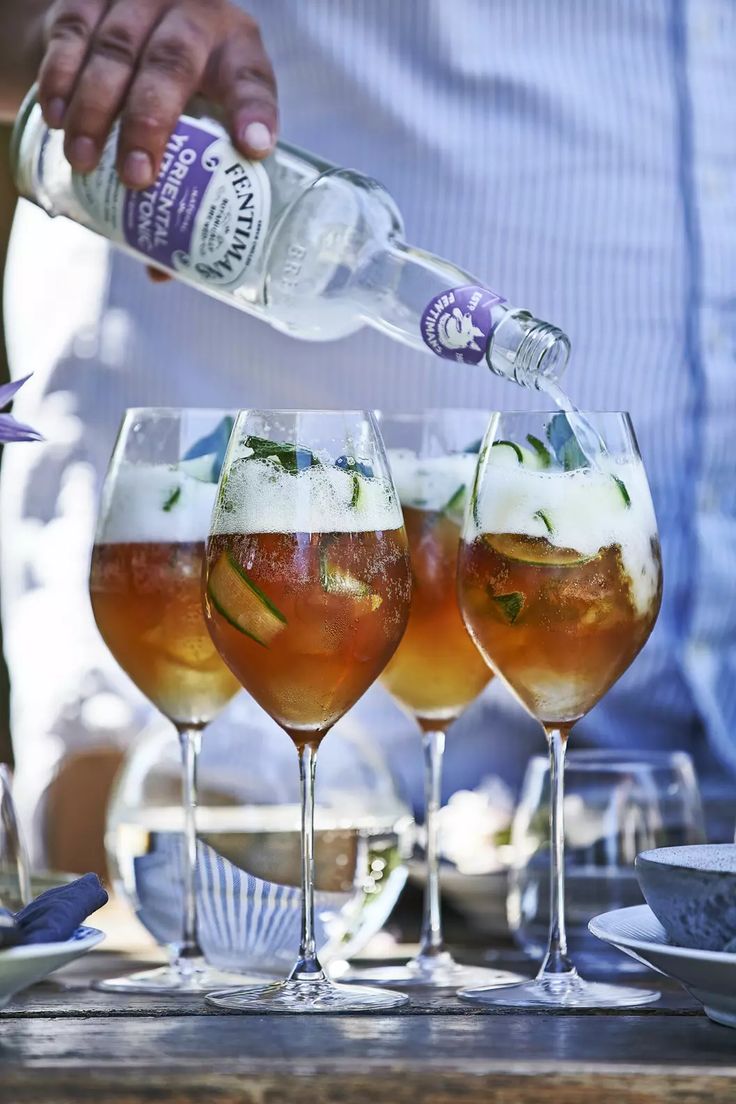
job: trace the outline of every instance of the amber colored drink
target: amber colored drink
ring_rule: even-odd
[[[164,542],[97,543],[93,553],[90,581],[91,600],[96,623],[111,653],[141,691],[166,716],[177,725],[197,727],[207,725],[239,689],[239,685],[218,654],[205,624],[201,600],[201,576],[205,542],[180,543]]]
[[[406,622],[410,585],[408,553],[403,529],[344,533],[262,533],[214,535],[209,541],[205,612],[216,647],[240,682],[297,743],[317,742],[372,684],[395,649]]]
[[[657,615],[661,596],[661,582],[644,608],[637,607],[618,544],[601,548],[595,555],[581,555],[573,549],[557,547],[542,537],[505,533],[485,533],[461,547],[460,599],[471,633],[495,669],[526,708],[543,723],[568,726],[586,714],[633,661],[647,639]],[[658,543],[653,539],[651,553],[653,569],[661,579]]]
[[[398,649],[381,677],[382,683],[401,704],[416,717],[422,728],[431,729],[448,724],[457,718],[490,680],[492,674],[466,629],[457,603],[456,578],[460,531],[460,520],[443,511],[425,510],[405,505],[403,509],[412,565],[412,594],[410,615],[406,630]]]

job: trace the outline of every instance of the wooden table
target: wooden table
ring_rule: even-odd
[[[463,1004],[451,995],[414,999],[408,1007],[388,1015],[240,1016],[209,1011],[199,999],[107,995],[88,988],[89,980],[136,967],[135,960],[98,950],[21,996],[0,1015],[0,1101],[4,1104],[132,1104],[143,1101],[207,1104],[364,1104],[601,1104],[610,1100],[620,1104],[734,1104],[736,1100],[736,1031],[713,1025],[681,990],[662,980],[663,1000],[630,1013],[502,1013]],[[658,985],[654,974],[641,980]]]

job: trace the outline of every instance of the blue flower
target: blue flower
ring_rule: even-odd
[[[0,413],[0,444],[22,441],[38,441],[43,440],[42,435],[35,429],[18,421],[9,413]],[[27,376],[25,378],[0,386],[0,410],[7,406],[18,390],[31,377]]]

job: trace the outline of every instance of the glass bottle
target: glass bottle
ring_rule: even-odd
[[[282,142],[264,162],[251,162],[234,149],[223,126],[195,110],[181,117],[168,143],[160,173],[151,188],[136,192],[124,188],[115,171],[117,125],[110,136],[98,167],[88,175],[73,172],[63,153],[63,132],[47,128],[33,89],[28,93],[16,120],[10,152],[18,191],[52,215],[64,215],[97,232],[139,258],[305,341],[344,338],[367,324],[408,345],[465,365],[485,362],[493,373],[530,387],[558,378],[567,363],[570,342],[561,330],[516,307],[452,263],[404,242],[402,217],[389,193],[376,181]]]

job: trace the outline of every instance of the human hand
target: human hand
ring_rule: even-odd
[[[275,143],[278,126],[277,94],[274,74],[255,21],[227,0],[53,0],[46,22],[46,50],[39,74],[39,100],[48,126],[65,129],[65,155],[75,170],[88,173],[97,165],[114,121],[121,117],[116,168],[124,185],[134,189],[148,188],[156,178],[168,138],[192,94],[200,93],[224,109],[233,142],[242,153],[255,160],[266,156]]]

